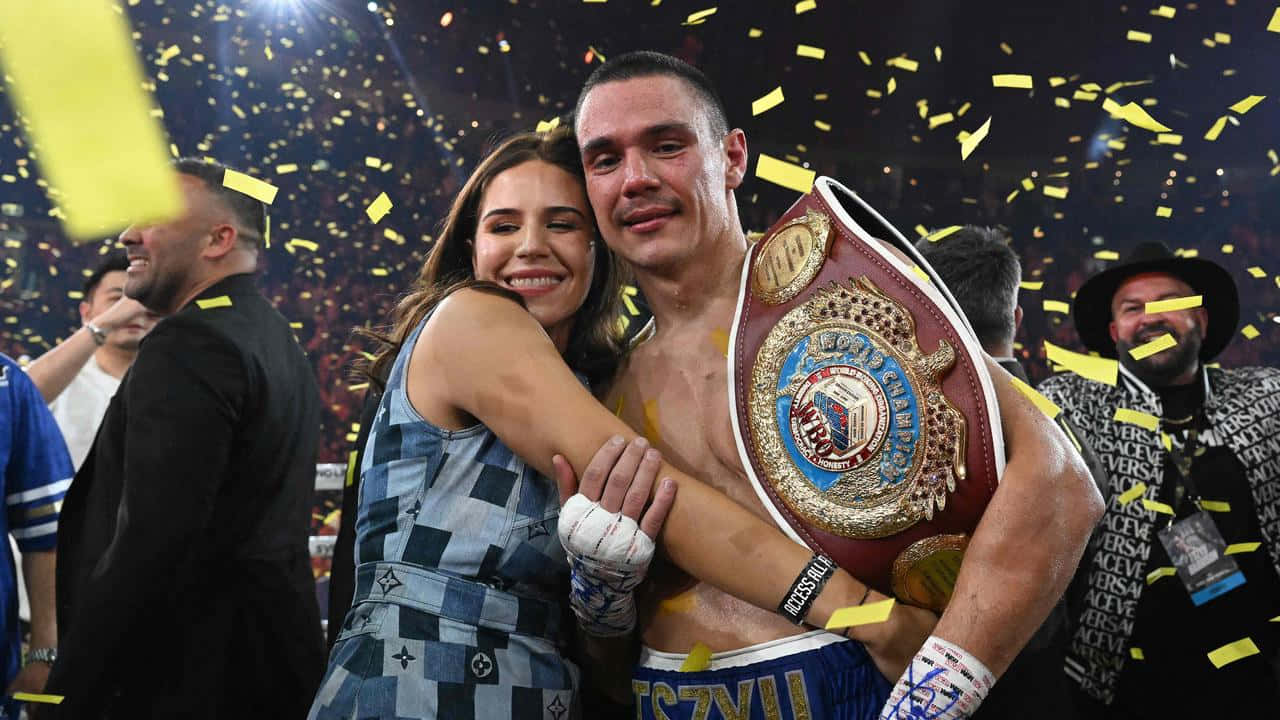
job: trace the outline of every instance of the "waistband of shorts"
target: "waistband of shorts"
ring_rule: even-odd
[[[849,638],[822,630],[814,630],[805,633],[778,639],[733,650],[713,653],[707,666],[702,670],[715,671],[751,665],[822,648],[838,642],[849,642]],[[661,671],[679,671],[689,655],[685,653],[674,653],[655,650],[642,645],[638,665],[643,668]]]
[[[356,571],[356,586],[352,607],[362,602],[375,602],[399,605],[471,625],[505,632],[539,636],[557,642],[563,631],[562,608],[554,603],[501,590],[479,582],[404,563],[378,562],[361,564]]]

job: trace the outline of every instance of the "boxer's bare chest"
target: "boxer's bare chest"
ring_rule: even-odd
[[[742,468],[731,425],[726,360],[728,337],[727,327],[712,326],[653,338],[633,351],[606,399],[607,406],[658,448],[668,462],[720,491],[772,524]],[[645,644],[656,649],[685,653],[695,642],[703,642],[716,651],[732,649],[793,634],[796,629],[775,615],[726,595],[710,585],[695,582],[673,568],[654,568],[650,584],[641,597]],[[717,518],[707,517],[710,532]]]

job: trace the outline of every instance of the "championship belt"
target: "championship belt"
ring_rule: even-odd
[[[860,580],[907,603],[941,611],[949,600],[966,544],[994,492],[1004,467],[1004,449],[995,392],[977,339],[951,295],[908,241],[855,194],[830,178],[819,177],[811,193],[802,197],[747,253],[729,353],[734,428],[744,466],[763,504],[791,538],[827,555]]]

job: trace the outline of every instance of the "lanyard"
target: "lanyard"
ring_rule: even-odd
[[[1204,454],[1208,447],[1200,441],[1200,425],[1203,418],[1202,411],[1198,411],[1189,418],[1190,423],[1185,441],[1181,450],[1171,447],[1166,452],[1178,473],[1175,481],[1173,506],[1175,514],[1169,521],[1170,526],[1175,521],[1177,511],[1184,499],[1189,497],[1199,509],[1201,497],[1192,474],[1192,466],[1194,459]]]

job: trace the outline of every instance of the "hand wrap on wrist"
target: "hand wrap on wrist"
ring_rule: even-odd
[[[571,606],[584,630],[596,636],[614,636],[628,633],[635,627],[636,613],[633,591],[643,581],[655,549],[654,541],[640,530],[636,521],[620,513],[610,513],[581,494],[575,494],[562,507],[558,523],[559,537],[568,557],[571,568]]]
[[[904,674],[893,689],[880,715],[881,720],[913,720],[917,718],[952,720],[970,717],[977,709],[995,683],[995,678],[982,662],[959,647],[935,636],[930,636],[912,660]]]

